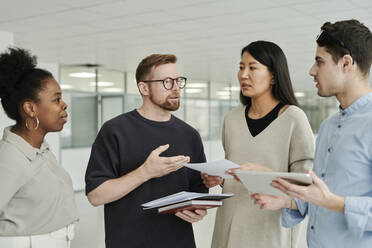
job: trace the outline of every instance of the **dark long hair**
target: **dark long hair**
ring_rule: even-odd
[[[272,93],[274,98],[278,100],[284,104],[294,105],[299,106],[298,102],[295,96],[290,78],[288,66],[286,58],[282,50],[279,46],[272,42],[264,41],[255,41],[243,48],[241,52],[241,57],[245,51],[262,64],[266,66],[273,75],[274,79],[274,84],[272,87]],[[240,92],[240,100],[243,105],[251,106],[251,98],[249,97],[243,96],[242,92]]]

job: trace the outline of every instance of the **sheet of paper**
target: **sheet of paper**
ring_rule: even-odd
[[[228,170],[234,168],[239,168],[240,166],[228,160],[224,159],[223,160],[213,161],[214,162],[200,163],[190,163],[183,165],[186,167],[215,176],[219,176],[226,179],[230,179],[234,177],[225,173]]]

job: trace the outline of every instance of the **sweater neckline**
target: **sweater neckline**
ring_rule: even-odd
[[[171,116],[169,120],[167,121],[156,121],[148,119],[144,117],[139,113],[137,109],[134,109],[132,112],[135,117],[138,118],[143,121],[147,123],[152,125],[165,126],[171,125],[175,120],[175,118],[171,113]]]
[[[295,105],[290,105],[276,118],[263,130],[255,136],[252,135],[247,124],[246,123],[246,116],[245,112],[246,106],[243,107],[242,110],[244,121],[245,126],[248,131],[249,135],[253,138],[257,138],[263,135],[264,135],[264,133],[268,132],[269,129],[283,118],[285,117],[282,117],[286,115],[286,113]]]

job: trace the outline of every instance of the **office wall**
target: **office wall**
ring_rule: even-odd
[[[85,188],[85,180],[84,182],[85,173],[89,158],[91,149],[90,147],[85,147],[81,148],[71,148],[67,149],[67,148],[62,149],[61,154],[61,164],[64,169],[70,174],[73,183],[73,187],[75,191],[83,191]]]
[[[13,45],[14,41],[13,35],[12,33],[4,32],[0,31],[0,52],[4,52],[6,48],[12,45]],[[13,124],[14,122],[9,119],[6,115],[1,105],[0,107],[0,127],[1,133],[0,137],[2,137],[2,131],[4,128],[5,127]]]
[[[8,47],[14,44],[14,38],[12,33],[0,31],[0,51],[2,52]]]

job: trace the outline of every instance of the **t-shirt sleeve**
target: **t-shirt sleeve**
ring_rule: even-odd
[[[314,152],[315,147],[314,142],[314,136],[311,127],[305,114],[302,110],[298,109],[300,110],[296,114],[296,120],[292,134],[290,143],[289,160],[289,171],[294,172],[305,173],[309,170],[311,170],[313,166]]]
[[[209,191],[205,185],[204,184],[201,177],[200,172],[190,169],[188,171],[190,184],[189,182],[190,187],[190,191],[193,192],[207,193]],[[195,142],[195,147],[198,147],[196,154],[198,154],[190,159],[190,163],[201,163],[206,162],[206,157],[204,151],[203,144],[200,136],[197,132],[197,138]]]
[[[92,147],[90,156],[85,176],[86,188],[86,194],[87,194],[109,179],[118,178],[119,176],[119,170],[118,145],[114,135],[106,126],[103,126],[96,139]]]

